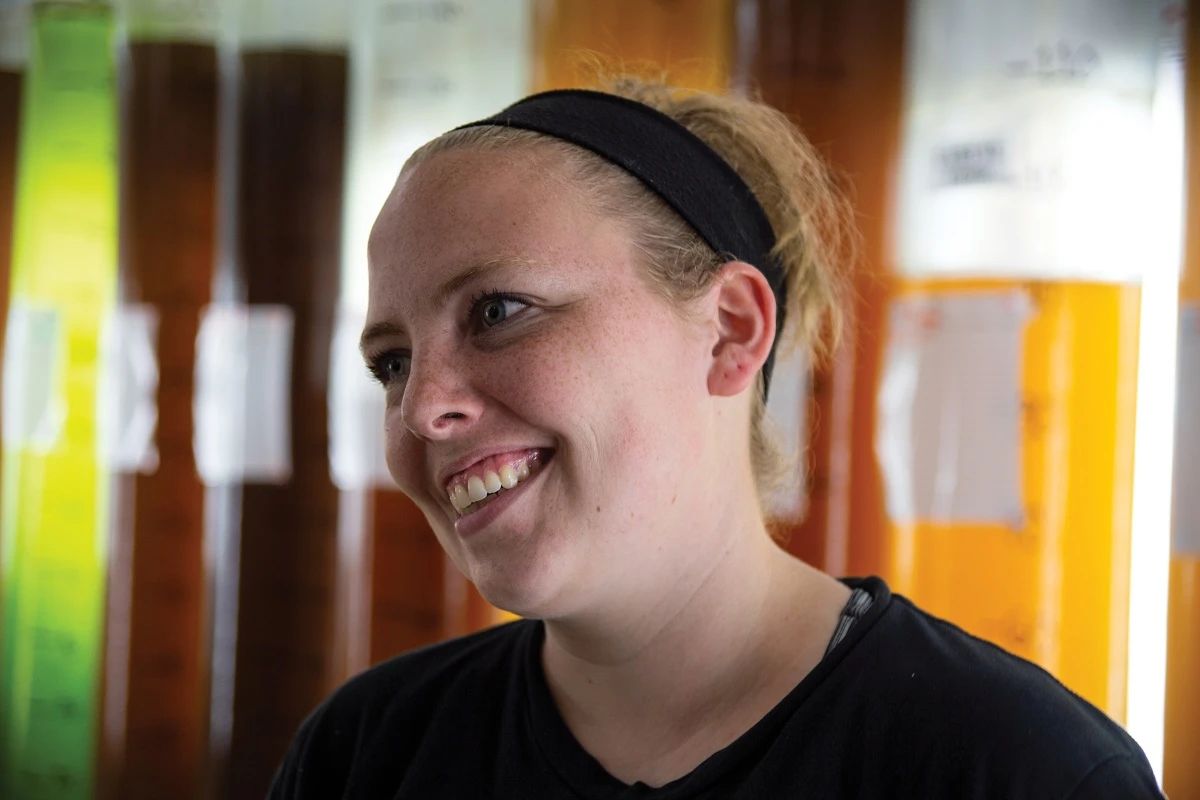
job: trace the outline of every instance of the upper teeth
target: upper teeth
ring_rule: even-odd
[[[480,475],[471,475],[465,483],[458,483],[448,490],[449,499],[456,511],[461,512],[473,504],[504,489],[510,489],[529,476],[530,470],[528,463],[523,461],[516,465],[502,465],[497,471],[487,470]]]

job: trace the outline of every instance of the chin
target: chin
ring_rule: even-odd
[[[563,581],[556,579],[555,571],[534,562],[518,565],[481,564],[471,569],[471,578],[479,592],[489,603],[498,608],[525,618],[536,619],[553,618],[564,614],[570,602]]]

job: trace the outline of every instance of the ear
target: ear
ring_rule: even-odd
[[[753,386],[758,373],[767,358],[775,339],[776,301],[768,281],[761,271],[746,262],[734,261],[722,265],[712,291],[716,293],[715,302],[717,339],[713,349],[707,384],[710,393],[717,396],[734,396]]]

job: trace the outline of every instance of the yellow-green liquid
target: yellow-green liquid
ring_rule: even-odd
[[[37,322],[25,328],[39,348],[26,373],[10,377],[9,390],[18,394],[41,382],[49,388],[43,408],[60,408],[62,416],[36,436],[4,437],[2,507],[3,627],[0,636],[0,798],[88,798],[92,793],[97,688],[103,621],[105,570],[106,475],[97,455],[97,405],[101,322],[115,294],[116,250],[115,102],[110,11],[105,5],[38,3],[34,9],[31,49],[23,96],[15,208],[11,314]],[[10,336],[8,358],[11,366],[15,342]]]

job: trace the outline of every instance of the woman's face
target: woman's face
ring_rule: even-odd
[[[494,604],[530,616],[559,617],[673,577],[705,545],[694,536],[720,477],[712,450],[714,415],[705,383],[715,335],[703,320],[685,322],[647,283],[622,223],[598,214],[570,183],[552,151],[528,148],[497,152],[454,150],[435,155],[403,176],[377,219],[370,241],[370,301],[363,352],[387,392],[386,436],[389,468],[401,489],[419,505],[449,556]]]

